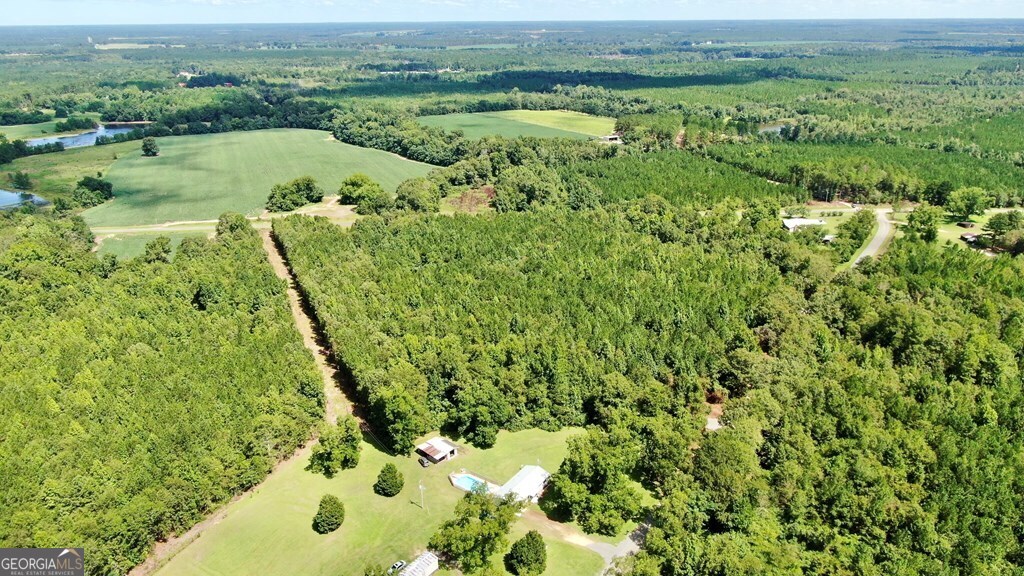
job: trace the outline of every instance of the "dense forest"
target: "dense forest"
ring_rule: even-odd
[[[502,430],[578,428],[540,506],[548,519],[612,539],[637,522],[648,525],[643,549],[612,567],[619,576],[889,575],[1019,575],[1024,568],[1024,292],[1024,215],[985,209],[1024,206],[1023,24],[1009,21],[809,22],[591,24],[538,30],[536,23],[385,25],[349,24],[161,27],[177,48],[144,37],[134,49],[109,48],[128,36],[125,27],[6,29],[0,36],[0,163],[11,188],[44,194],[55,206],[0,214],[0,546],[85,546],[89,575],[118,576],[142,561],[155,542],[191,526],[229,497],[261,482],[275,463],[309,439],[324,408],[322,382],[290,316],[284,286],[269,267],[258,235],[240,215],[222,217],[211,240],[153,240],[135,260],[96,256],[93,235],[77,213],[121,194],[108,170],[130,140],[274,128],[313,128],[344,143],[387,151],[437,167],[391,192],[362,174],[319,184],[301,170],[271,188],[266,209],[287,212],[337,192],[355,224],[299,215],[273,220],[273,232],[373,438],[391,452],[407,453],[420,436],[438,431],[472,447],[492,447]],[[426,125],[421,116],[518,110],[583,112],[615,121],[615,138],[467,137],[467,132]],[[515,521],[512,508],[472,493],[429,542],[454,567],[486,572]],[[353,418],[323,434],[309,469],[342,476],[357,463],[362,432]],[[96,123],[139,122],[134,131],[99,138],[89,155],[27,142],[42,134],[91,128]],[[880,257],[849,265],[877,228],[888,222],[898,229]],[[780,215],[809,214],[812,207],[829,225],[786,233]],[[940,223],[947,238],[969,230],[973,247],[939,246]],[[893,204],[847,215],[834,201]],[[463,196],[484,199],[471,216],[452,201]],[[721,429],[704,429],[711,406],[724,410]],[[478,544],[476,558],[457,557],[465,535]]]
[[[275,222],[275,231],[377,427],[396,448],[407,448],[415,435],[438,426],[477,445],[489,446],[497,429],[588,424],[592,430],[573,444],[548,496],[552,508],[593,531],[613,533],[624,521],[642,515],[633,477],[663,501],[655,511],[647,548],[624,569],[634,574],[888,573],[893,574],[981,573],[983,566],[1009,570],[1020,563],[1024,448],[1020,373],[1024,287],[1019,263],[905,240],[883,261],[838,274],[830,259],[778,230],[770,204],[755,204],[741,216],[726,207],[701,214],[688,210],[651,212],[641,203],[590,212],[538,211],[485,217],[367,219],[346,233],[324,220],[293,217]],[[699,435],[705,396],[728,397],[727,429]],[[669,241],[650,236],[651,223],[668,219],[688,232]]]
[[[13,547],[51,547],[73,542],[85,548],[89,574],[119,576],[143,560],[152,542],[193,525],[216,504],[261,481],[276,462],[307,440],[323,406],[321,382],[293,324],[284,294],[285,286],[269,268],[258,236],[240,216],[222,217],[216,241],[185,240],[171,260],[166,242],[155,241],[140,258],[125,263],[91,254],[92,235],[80,219],[5,213],[0,216],[0,370],[4,374],[0,416],[0,469],[2,473],[0,542]]]

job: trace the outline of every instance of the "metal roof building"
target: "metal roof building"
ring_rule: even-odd
[[[551,474],[539,466],[531,465],[525,465],[513,477],[496,491],[496,496],[503,497],[509,494],[513,494],[516,500],[537,502],[543,493]]]

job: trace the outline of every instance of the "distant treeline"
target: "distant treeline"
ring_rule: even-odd
[[[53,119],[52,115],[39,111],[35,111],[27,112],[19,110],[9,110],[5,111],[0,111],[0,126],[27,124],[36,124],[48,122]]]

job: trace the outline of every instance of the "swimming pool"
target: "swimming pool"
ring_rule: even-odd
[[[456,487],[468,492],[481,489],[488,492],[488,483],[484,480],[471,474],[463,473],[451,474],[449,477],[452,484]]]

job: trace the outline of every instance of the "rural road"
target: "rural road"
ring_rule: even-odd
[[[887,216],[892,210],[880,209],[875,211],[878,228],[875,234],[863,252],[854,263],[855,266],[866,258],[876,258],[882,251],[893,232],[893,225]]]

